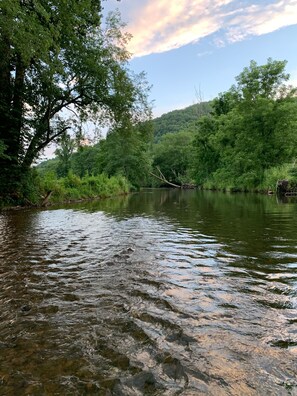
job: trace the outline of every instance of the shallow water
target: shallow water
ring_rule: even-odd
[[[297,395],[297,201],[279,202],[276,197],[236,194],[232,195],[208,192],[156,190],[115,199],[45,210],[30,210],[0,213],[0,395],[263,395]]]

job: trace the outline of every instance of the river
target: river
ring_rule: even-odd
[[[244,395],[297,395],[297,200],[279,201],[275,196],[168,190],[149,190],[138,194],[102,201],[55,208],[0,212],[0,394],[5,396],[32,395]]]

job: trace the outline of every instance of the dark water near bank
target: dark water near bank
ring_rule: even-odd
[[[127,197],[63,208],[0,213],[0,395],[252,395],[297,395],[297,202],[277,202],[276,197],[253,195],[234,195],[189,191],[163,191],[138,194]]]

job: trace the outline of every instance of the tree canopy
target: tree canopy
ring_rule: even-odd
[[[200,120],[194,142],[195,146],[195,177],[198,183],[202,185],[207,182],[217,187],[229,187],[243,189],[249,189],[261,186],[266,171],[282,164],[293,160],[297,154],[297,111],[296,90],[287,84],[289,76],[285,71],[286,62],[269,59],[266,65],[258,65],[254,60],[236,77],[237,85],[232,86],[229,91],[219,95],[213,102],[213,111],[211,117],[206,117]]]
[[[143,75],[136,76],[128,69],[127,62],[130,56],[125,47],[129,36],[121,32],[122,25],[118,14],[112,14],[103,22],[101,1],[95,0],[48,1],[44,0],[2,0],[0,14],[0,165],[1,169],[0,184],[0,196],[17,192],[25,175],[32,163],[49,143],[70,130],[79,132],[84,121],[91,120],[95,123],[108,123],[119,126],[134,125],[150,116],[150,109],[147,103],[147,85]]]

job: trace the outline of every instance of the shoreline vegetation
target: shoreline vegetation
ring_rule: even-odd
[[[32,206],[119,195],[141,187],[194,186],[205,190],[265,192],[277,191],[278,182],[283,181],[281,191],[297,191],[297,87],[290,84],[290,76],[286,71],[287,61],[268,58],[266,64],[260,66],[253,59],[236,78],[233,85],[211,101],[203,103],[201,94],[197,98],[198,103],[181,110],[174,110],[152,120],[153,103],[150,98],[151,86],[144,73],[136,73],[128,67],[132,54],[126,49],[130,36],[126,31],[118,11],[104,17],[102,13],[103,1],[74,0],[70,2],[54,0],[50,2],[32,1],[14,2],[13,8],[11,0],[2,0],[0,18],[0,143],[0,206],[28,205]],[[48,155],[46,149],[55,143],[55,158],[36,165],[42,154]]]
[[[113,176],[109,177],[104,174],[93,176],[87,175],[81,178],[71,172],[67,176],[62,178],[57,178],[53,172],[45,175],[46,176],[35,175],[35,183],[29,183],[30,190],[26,194],[21,200],[18,206],[14,202],[4,201],[0,202],[0,210],[34,207],[40,208],[54,205],[81,202],[83,201],[105,199],[130,193],[133,189],[127,179],[122,176]]]
[[[91,171],[80,173],[81,181],[72,175],[68,176],[67,161],[76,148],[73,143],[83,146],[89,144],[88,133],[91,127],[90,140],[99,137],[102,128],[107,129],[108,134],[122,137],[124,142],[118,148],[117,141],[111,139],[116,157],[122,159],[119,148],[125,153],[125,143],[135,140],[135,136],[150,135],[144,124],[151,119],[151,106],[149,99],[150,86],[144,73],[137,73],[130,69],[129,62],[131,56],[126,47],[130,36],[125,29],[118,11],[103,15],[103,1],[74,0],[70,2],[57,0],[49,2],[41,1],[19,1],[3,0],[1,4],[0,21],[0,172],[0,201],[15,205],[39,202],[43,189],[44,181],[37,177],[34,167],[44,150],[53,143],[57,145],[57,153],[62,163],[50,199],[60,201],[81,197],[106,196],[127,190],[124,182],[113,178],[107,179],[99,175],[103,173],[116,177],[120,172]],[[105,162],[110,163],[109,157]]]
[[[0,211],[30,209],[35,208],[39,209],[43,208],[52,207],[58,205],[68,205],[84,202],[89,202],[107,199],[111,199],[122,196],[148,189],[169,189],[173,190],[178,188],[169,186],[155,187],[146,187],[135,189],[124,177],[120,176],[110,178],[105,175],[98,175],[101,177],[88,176],[81,179],[72,174],[66,178],[56,179],[52,178],[42,185],[43,191],[38,190],[39,198],[33,202],[25,199],[23,204],[17,205],[10,203],[0,202]],[[297,196],[297,189],[291,194],[289,189],[289,195],[284,191],[280,192],[276,190],[264,189],[257,189],[223,188],[196,186],[191,185],[191,187],[181,187],[179,191],[190,190],[194,190],[218,192],[230,194],[259,194],[266,195]],[[104,182],[104,187],[102,188],[102,182]],[[49,191],[47,187],[53,188]],[[46,195],[40,195],[41,192]]]
[[[156,141],[153,150],[153,167],[160,170],[165,179],[176,184],[193,183],[201,188],[209,190],[263,192],[277,192],[278,181],[287,181],[287,190],[296,191],[297,187],[297,88],[290,85],[289,76],[285,71],[286,61],[275,61],[269,58],[265,65],[258,65],[254,60],[235,78],[236,82],[228,91],[219,94],[207,107],[202,101],[195,107],[190,107],[184,110],[177,110],[154,120]],[[191,121],[192,112],[196,112],[196,121]]]

